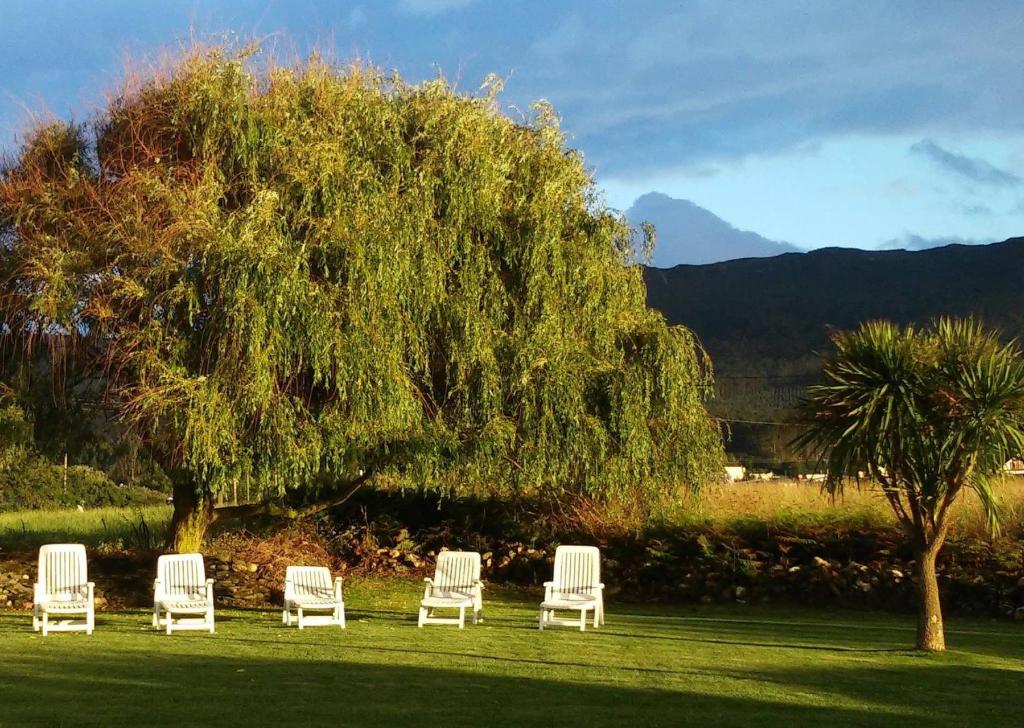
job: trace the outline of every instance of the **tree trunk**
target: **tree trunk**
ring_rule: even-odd
[[[190,482],[174,485],[173,496],[174,510],[168,538],[168,548],[178,553],[200,552],[208,527],[215,521],[213,496],[204,490],[198,493]]]
[[[936,543],[919,551],[917,555],[917,568],[919,599],[919,612],[917,634],[917,649],[932,652],[945,651],[944,632],[938,584],[936,573],[936,557],[942,543]]]

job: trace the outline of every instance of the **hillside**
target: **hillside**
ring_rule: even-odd
[[[681,265],[667,269],[649,268],[646,274],[650,304],[662,311],[670,322],[683,323],[695,330],[723,369],[739,373],[758,372],[753,360],[745,365],[741,359],[790,361],[801,359],[825,346],[831,328],[848,328],[870,318],[888,318],[902,323],[921,322],[942,314],[975,315],[1011,336],[1024,335],[1024,238],[1014,238],[1001,243],[975,246],[954,245],[921,251],[869,251],[833,248],[766,258],[750,258],[706,265]]]
[[[721,416],[751,419],[785,419],[802,391],[821,369],[817,353],[827,349],[830,330],[850,328],[867,319],[886,318],[902,323],[923,322],[940,315],[972,315],[1001,330],[1007,338],[1024,336],[1024,238],[1015,238],[999,243],[973,246],[955,245],[919,251],[871,251],[833,248],[767,258],[750,258],[706,265],[681,265],[666,269],[651,268],[646,271],[649,303],[662,311],[670,322],[686,324],[698,334],[713,358],[719,383],[719,396],[712,409]]]

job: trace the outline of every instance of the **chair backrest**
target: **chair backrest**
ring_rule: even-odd
[[[438,554],[433,581],[435,588],[446,590],[469,590],[480,580],[481,564],[480,554],[476,552],[450,551],[443,551]]]
[[[327,596],[333,594],[333,582],[331,574],[328,568],[320,566],[287,566],[286,571],[286,581],[290,582],[294,595],[299,596]]]
[[[157,572],[163,594],[168,595],[192,595],[205,592],[206,573],[203,556],[197,552],[187,554],[175,554],[163,555],[158,558]]]
[[[41,547],[39,552],[38,573],[38,582],[44,586],[45,592],[48,596],[64,596],[71,597],[86,594],[87,572],[86,548],[81,544],[49,544]]]
[[[600,582],[600,552],[597,547],[589,546],[562,545],[556,548],[553,579],[556,590],[572,593],[590,593]]]

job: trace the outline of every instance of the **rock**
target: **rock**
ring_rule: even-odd
[[[816,566],[823,569],[827,569],[830,566],[829,561],[818,556],[814,556],[813,560]]]
[[[735,597],[737,600],[741,600],[745,598],[747,593],[747,589],[742,586],[736,586],[735,589]]]

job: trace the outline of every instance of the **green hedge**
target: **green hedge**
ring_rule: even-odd
[[[23,457],[0,468],[0,511],[8,511],[61,508],[146,505],[163,502],[164,494],[141,487],[116,484],[103,472],[88,466],[78,465],[68,467],[66,485],[64,478],[64,468],[35,455],[26,453]]]

